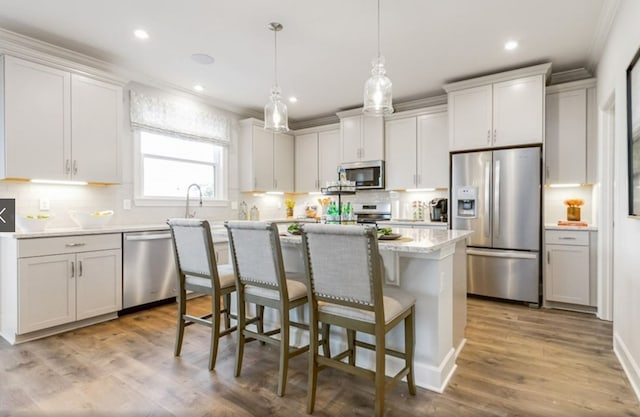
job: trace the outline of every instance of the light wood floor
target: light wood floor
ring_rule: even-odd
[[[277,353],[272,347],[252,343],[246,348],[242,377],[233,378],[235,336],[222,338],[216,371],[207,371],[208,331],[202,326],[187,327],[182,357],[173,357],[175,303],[123,317],[117,320],[14,347],[0,341],[0,416],[305,416],[307,363],[305,354],[292,360],[286,397],[280,398],[275,395],[278,362]],[[538,310],[518,305],[469,298],[468,307],[467,343],[458,359],[458,369],[443,395],[420,389],[415,397],[409,396],[405,385],[401,384],[387,396],[387,416],[640,416],[640,406],[612,350],[612,325],[591,315],[551,310]],[[373,411],[373,383],[335,371],[320,372],[315,416],[370,416]],[[191,308],[205,306],[207,299],[190,300]]]

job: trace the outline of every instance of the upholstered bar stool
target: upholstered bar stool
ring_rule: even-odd
[[[293,275],[285,273],[277,225],[269,222],[241,221],[229,221],[224,224],[228,230],[234,269],[236,276],[238,314],[238,337],[235,376],[239,376],[241,372],[245,343],[256,340],[278,346],[280,353],[277,394],[282,397],[285,392],[289,359],[308,351],[309,345],[300,347],[290,346],[290,325],[309,330],[306,323],[296,322],[290,319],[290,310],[307,303],[307,289],[302,274]],[[247,326],[251,321],[247,319],[245,307],[247,302],[257,305],[257,319],[263,318],[264,306],[277,310],[279,318],[279,327],[265,332],[262,320],[256,323],[255,330]]]
[[[412,295],[400,290],[385,287],[383,292],[381,264],[379,258],[377,231],[374,226],[356,226],[304,224],[302,236],[306,270],[309,281],[308,290],[310,317],[310,343],[307,412],[312,413],[314,409],[318,372],[319,367],[331,367],[357,375],[363,376],[375,381],[375,416],[382,416],[384,412],[384,399],[386,392],[406,376],[410,395],[415,395],[413,356],[414,352],[414,321],[415,299]],[[331,357],[318,354],[319,344],[330,342],[319,340],[318,327],[321,322],[325,326],[335,325],[347,329],[347,349]],[[404,352],[388,349],[385,344],[385,335],[399,323],[404,323]],[[375,372],[356,365],[356,348],[365,348],[375,351]],[[404,366],[396,375],[388,380],[385,374],[386,354],[404,359]],[[358,340],[357,333],[373,335],[375,342],[371,344]],[[327,338],[330,333],[323,330]]]
[[[209,222],[205,220],[193,219],[181,219],[175,218],[167,221],[170,227],[178,272],[178,292],[177,296],[178,310],[178,320],[174,356],[180,356],[185,326],[195,323],[211,327],[211,337],[209,359],[209,371],[215,367],[219,338],[236,330],[236,326],[230,327],[230,318],[235,318],[230,311],[230,294],[235,291],[235,276],[231,265],[217,265]],[[187,290],[211,296],[211,313],[201,316],[194,316],[187,313],[187,303],[186,294]],[[224,315],[224,324],[225,330],[221,331],[221,315]],[[220,302],[222,297],[224,305]]]

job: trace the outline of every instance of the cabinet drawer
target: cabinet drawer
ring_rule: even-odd
[[[545,233],[545,238],[546,244],[578,245],[583,246],[589,246],[589,231],[574,231],[546,230]]]
[[[111,234],[81,235],[44,238],[20,239],[18,242],[18,258],[48,255],[74,253],[99,250],[114,249],[121,249],[121,233],[113,233]]]

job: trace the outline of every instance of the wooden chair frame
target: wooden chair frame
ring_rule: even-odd
[[[386,392],[395,386],[402,378],[406,377],[410,395],[416,395],[413,364],[415,332],[415,304],[406,309],[389,323],[385,323],[382,283],[383,274],[378,249],[377,232],[374,227],[352,226],[364,228],[363,238],[367,240],[369,273],[373,297],[372,305],[354,302],[347,297],[341,298],[323,296],[315,292],[313,270],[311,266],[311,253],[309,247],[309,233],[313,233],[307,225],[303,225],[302,237],[305,266],[309,280],[308,291],[310,318],[310,344],[307,413],[312,414],[314,409],[319,368],[330,367],[375,381],[375,401],[374,408],[375,416],[382,416],[384,412],[384,399]],[[357,319],[319,311],[318,302],[324,302],[373,312],[375,319],[373,323]],[[333,325],[345,328],[347,332],[347,349],[333,356],[328,349],[330,333],[329,328]],[[385,347],[385,335],[400,322],[404,322],[404,337],[405,353]],[[361,367],[356,365],[356,347],[365,348],[375,352],[375,371]],[[406,363],[399,372],[388,380],[385,374],[385,366],[386,354],[403,359]],[[373,335],[375,339],[375,344],[367,343],[356,339],[357,332]],[[336,233],[335,238],[340,239],[340,229],[351,226],[333,226]],[[324,355],[319,354],[318,346],[323,346]],[[317,326],[322,323],[322,331],[320,335]]]
[[[219,338],[229,334],[236,330],[238,326],[231,326],[231,319],[237,320],[236,316],[230,312],[231,300],[231,294],[236,290],[235,286],[221,288],[209,222],[205,220],[193,219],[169,219],[167,222],[170,226],[176,263],[178,271],[178,293],[176,299],[178,306],[178,315],[176,337],[174,351],[176,357],[181,354],[182,345],[185,327],[195,323],[206,326],[211,328],[211,338],[208,367],[210,371],[214,369],[217,357]],[[188,270],[181,262],[175,232],[175,227],[189,227],[202,229],[205,240],[208,267],[211,274],[200,271]],[[195,316],[187,313],[187,290],[211,296],[211,313],[201,316]],[[186,282],[186,275],[207,279],[211,281],[211,286],[202,286]],[[220,315],[224,315],[224,330],[220,331],[221,323]]]
[[[286,282],[287,277],[285,272],[277,226],[275,223],[263,222],[238,222],[225,222],[228,232],[233,264],[236,277],[236,282],[238,306],[238,339],[236,357],[235,377],[240,376],[244,352],[244,345],[250,341],[257,340],[279,347],[279,374],[277,392],[277,396],[284,396],[286,387],[289,359],[309,351],[309,345],[298,347],[290,346],[290,326],[308,330],[309,324],[293,321],[289,317],[289,312],[293,309],[306,304],[308,300],[306,296],[290,301]],[[233,231],[237,229],[264,231],[269,231],[271,250],[276,271],[277,285],[256,281],[242,275],[238,264],[237,247]],[[277,310],[280,318],[280,327],[264,332],[264,310],[265,306]],[[248,285],[278,291],[280,298],[276,300],[247,293],[244,288]],[[247,318],[246,309],[239,306],[246,306],[247,303],[256,305],[257,313],[255,317]],[[255,331],[246,327],[253,322],[257,323]],[[273,336],[279,335],[279,339]]]

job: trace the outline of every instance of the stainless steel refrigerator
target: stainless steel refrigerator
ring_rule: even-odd
[[[538,304],[540,300],[541,200],[541,148],[537,146],[451,154],[451,192],[450,216],[452,229],[467,229],[476,232],[468,238],[467,258],[467,273],[468,293]]]

